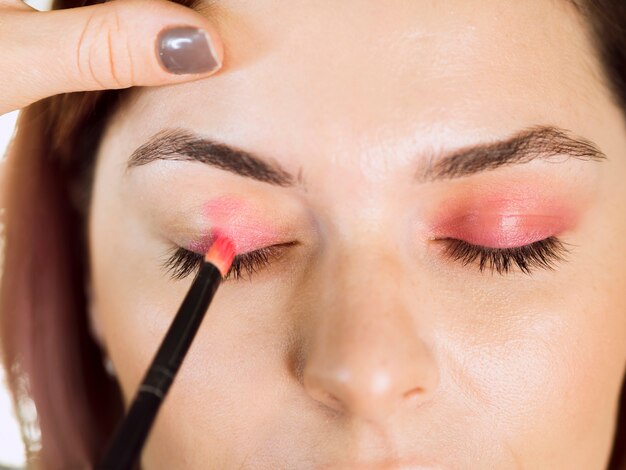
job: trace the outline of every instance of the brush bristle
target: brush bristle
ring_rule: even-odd
[[[205,261],[214,264],[220,271],[224,277],[229,271],[235,256],[235,247],[232,241],[227,237],[219,234],[209,249],[205,257]]]

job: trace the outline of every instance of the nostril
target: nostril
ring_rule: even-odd
[[[339,412],[345,412],[345,407],[342,401],[333,394],[329,392],[325,391],[321,391],[320,394],[319,401],[327,406],[327,407]]]
[[[403,394],[403,398],[411,400],[414,400],[424,393],[424,389],[421,387],[416,387],[408,391]]]
[[[324,376],[311,373],[304,376],[303,384],[306,391],[310,398],[311,398],[328,409],[340,413],[346,412],[346,406],[340,395],[333,393],[334,389],[331,383],[324,379]]]

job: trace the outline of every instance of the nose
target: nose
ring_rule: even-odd
[[[415,299],[406,289],[399,272],[388,261],[384,270],[379,263],[374,262],[376,272],[361,266],[359,270],[351,269],[344,262],[343,269],[334,269],[333,284],[327,286],[325,298],[307,327],[309,345],[303,354],[302,382],[309,396],[326,407],[353,417],[358,417],[371,421],[385,420],[391,414],[420,406],[431,398],[439,380],[439,373],[431,350],[420,327],[419,299]],[[368,272],[371,276],[358,276],[357,272]]]

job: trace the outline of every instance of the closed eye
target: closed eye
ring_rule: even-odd
[[[455,261],[461,262],[464,266],[475,263],[478,265],[480,271],[488,270],[501,274],[505,274],[517,268],[524,273],[529,274],[536,269],[546,269],[551,270],[555,268],[558,262],[564,261],[566,256],[570,251],[564,242],[552,236],[545,239],[537,241],[527,245],[509,248],[494,248],[471,244],[465,241],[451,238],[439,239],[447,243],[444,253]]]
[[[269,246],[243,254],[236,255],[230,269],[225,278],[237,280],[247,277],[249,278],[254,274],[260,271],[268,266],[282,255],[287,247],[295,245],[295,242]],[[177,247],[169,258],[164,262],[164,267],[170,274],[173,279],[177,280],[184,279],[199,269],[205,256],[181,247]]]

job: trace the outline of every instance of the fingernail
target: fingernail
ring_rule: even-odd
[[[208,35],[205,31],[192,27],[175,27],[161,32],[158,37],[157,42],[158,55],[162,64],[167,71],[174,74],[191,74],[206,73],[217,69],[220,65],[210,43]]]

